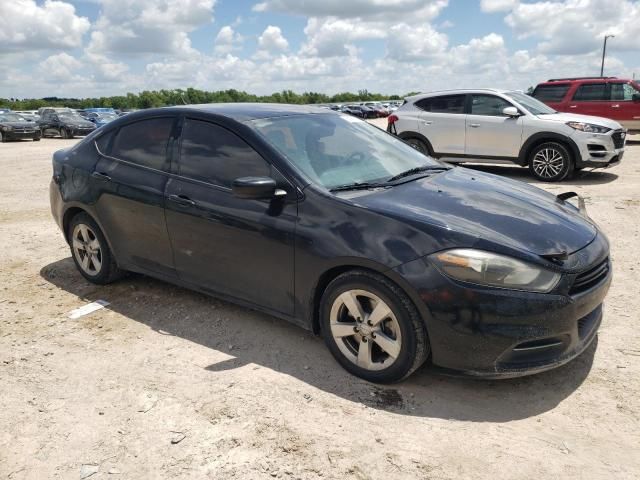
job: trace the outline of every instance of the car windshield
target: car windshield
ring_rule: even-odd
[[[397,175],[412,169],[423,167],[443,167],[440,163],[422,154],[402,141],[376,127],[347,115],[329,113],[325,114],[300,115],[254,120],[247,123],[315,183],[329,189],[345,185],[360,184],[373,184],[384,182]]]
[[[557,113],[556,111],[545,104],[534,98],[528,95],[518,92],[507,92],[504,94],[517,102],[532,114],[535,115],[541,115]]]
[[[70,121],[85,121],[85,119],[78,114],[74,113],[70,113],[64,112],[66,113],[59,113],[58,115],[61,120]]]
[[[5,114],[0,114],[0,121],[13,122],[24,122],[25,120],[23,117],[17,114],[13,113],[3,113]]]

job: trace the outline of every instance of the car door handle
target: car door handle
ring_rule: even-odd
[[[480,124],[474,123],[470,124],[469,126],[473,128],[477,128],[480,127]]]
[[[430,125],[434,122],[430,121],[423,121],[423,124],[426,125]]]
[[[196,204],[197,203],[186,196],[182,195],[177,195],[173,194],[168,196],[168,200],[169,200],[182,206],[195,206]]]
[[[612,105],[612,108],[618,108],[621,106],[618,104],[614,104],[616,105]]]
[[[92,173],[92,177],[98,179],[105,181],[111,181],[111,177],[103,172],[95,171]]]
[[[575,105],[570,105],[569,108],[577,108],[577,106]]]

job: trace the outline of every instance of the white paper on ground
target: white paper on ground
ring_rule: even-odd
[[[71,311],[67,317],[71,319],[76,319],[88,314],[105,307],[105,306],[109,305],[109,302],[105,300],[97,300],[97,301],[90,303],[79,308]]]

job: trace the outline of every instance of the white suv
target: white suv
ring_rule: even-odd
[[[512,162],[522,166],[529,166],[534,176],[543,181],[560,181],[570,176],[573,171],[588,167],[608,167],[620,162],[624,152],[626,132],[619,123],[605,118],[557,112],[539,101],[521,92],[486,89],[472,90],[454,90],[422,94],[407,98],[403,106],[388,117],[388,131],[397,135],[415,148],[431,156],[450,162]]]

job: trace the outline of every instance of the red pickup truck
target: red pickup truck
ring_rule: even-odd
[[[637,81],[612,77],[581,77],[577,78],[568,78],[552,79],[539,84],[532,93],[533,97],[545,103],[557,111],[603,117],[615,120],[628,129],[630,133],[640,133],[640,85]]]

